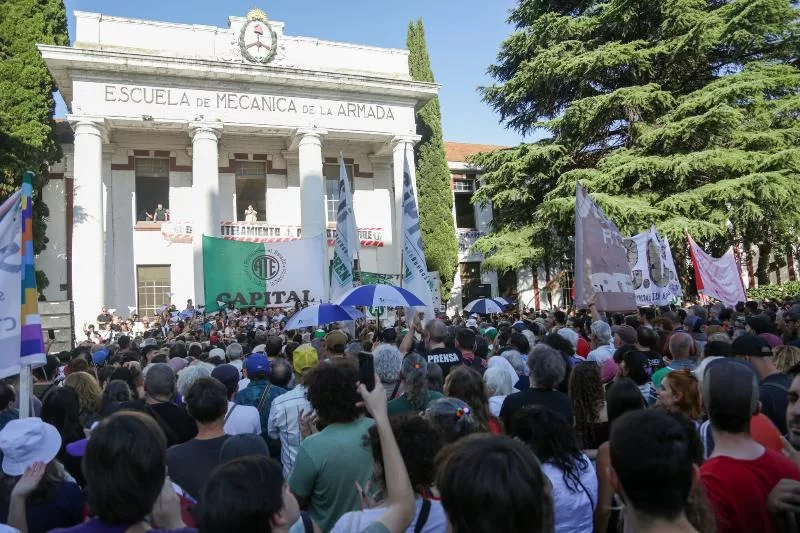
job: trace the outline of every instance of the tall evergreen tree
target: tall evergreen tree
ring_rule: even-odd
[[[570,258],[570,238],[574,228],[573,200],[575,181],[579,179],[626,234],[636,233],[653,223],[674,242],[680,242],[686,229],[717,252],[729,247],[734,237],[762,250],[761,259],[797,241],[800,183],[798,59],[798,10],[790,0],[522,0],[509,18],[517,30],[502,44],[497,63],[488,69],[498,83],[482,89],[484,98],[508,126],[526,134],[540,127],[550,134],[545,140],[474,158],[488,171],[476,201],[492,200],[501,216],[496,222],[497,232],[477,244],[480,249],[495,254],[499,268],[538,261],[553,251],[565,259]],[[530,237],[530,247],[517,251],[506,248],[511,235]],[[555,239],[561,244],[543,249],[540,244]]]
[[[58,161],[62,156],[61,148],[56,138],[53,121],[55,84],[35,45],[39,43],[57,45],[68,45],[67,20],[63,0],[0,0],[0,199],[5,199],[21,185],[22,174],[26,170],[33,170],[36,174],[33,197],[34,251],[39,254],[46,246],[46,220],[49,212],[41,197],[41,191],[47,180],[48,163]],[[48,284],[42,272],[37,272],[38,289],[42,289]]]
[[[458,245],[452,213],[453,203],[452,192],[450,188],[450,174],[445,155],[442,132],[440,107],[438,98],[434,97],[417,112],[417,129],[422,138],[415,148],[416,173],[419,202],[420,225],[427,263],[429,270],[438,270],[441,278],[443,300],[448,299],[458,261]],[[410,21],[407,37],[407,47],[409,51],[409,68],[412,79],[416,81],[435,82],[427,49],[423,23],[420,18],[416,23]]]

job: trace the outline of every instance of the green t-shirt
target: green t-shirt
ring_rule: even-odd
[[[343,514],[351,511],[360,510],[360,498],[355,489],[354,481],[358,481],[363,487],[372,475],[373,463],[371,448],[365,442],[363,437],[375,422],[370,418],[363,417],[353,422],[345,424],[333,424],[303,440],[297,453],[294,466],[288,480],[289,487],[296,495],[309,500],[308,512],[324,533],[329,531]]]
[[[432,390],[428,390],[424,404],[420,409],[413,407],[407,398],[405,394],[404,394],[388,403],[388,414],[391,416],[409,414],[417,414],[421,411],[425,411],[430,403],[443,397],[441,393]]]

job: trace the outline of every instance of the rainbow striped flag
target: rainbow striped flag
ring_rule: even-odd
[[[39,367],[46,362],[40,319],[38,312],[34,257],[33,249],[32,206],[31,200],[33,172],[25,172],[21,190],[17,191],[0,206],[0,378],[19,374],[21,363]]]

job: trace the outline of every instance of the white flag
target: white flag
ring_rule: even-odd
[[[670,247],[666,238],[661,237],[654,226],[648,230],[623,241],[627,251],[627,257],[631,270],[635,295],[638,306],[666,306],[683,295]]]
[[[703,251],[690,236],[688,236],[689,246],[694,268],[697,289],[699,293],[714,298],[731,307],[740,302],[746,302],[747,300],[738,265],[732,247],[720,258],[715,258]]]
[[[403,287],[419,298],[424,302],[425,321],[435,318],[430,276],[427,268],[419,221],[419,217],[412,182],[410,169],[406,155],[404,160],[403,181],[403,270],[402,275]],[[424,310],[419,307],[418,311]],[[412,317],[408,317],[409,322]]]
[[[3,317],[8,317],[6,326],[0,329],[0,379],[20,373],[21,333],[20,311],[21,307],[21,281],[22,269],[21,242],[22,237],[20,192],[18,191],[0,206],[0,252],[2,252],[2,261],[0,265],[0,289],[4,297],[0,300],[0,311]]]
[[[353,287],[354,278],[353,269],[354,259],[358,252],[360,246],[353,207],[349,181],[343,159],[340,156],[339,198],[336,225],[336,236],[334,250],[334,257],[331,272],[330,295],[331,301],[335,301]]]

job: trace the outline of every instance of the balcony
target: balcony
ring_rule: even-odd
[[[265,222],[220,222],[220,234],[222,238],[237,241],[266,243],[291,241],[301,238],[301,230],[300,226],[270,224]],[[146,229],[160,229],[164,239],[172,243],[191,243],[193,236],[193,223],[189,222],[168,221],[160,223],[154,223]],[[383,236],[383,228],[358,228],[360,243],[362,247],[383,247],[385,243]],[[328,228],[326,235],[329,246],[333,246],[336,236],[336,228]],[[136,230],[144,229],[137,225]]]

